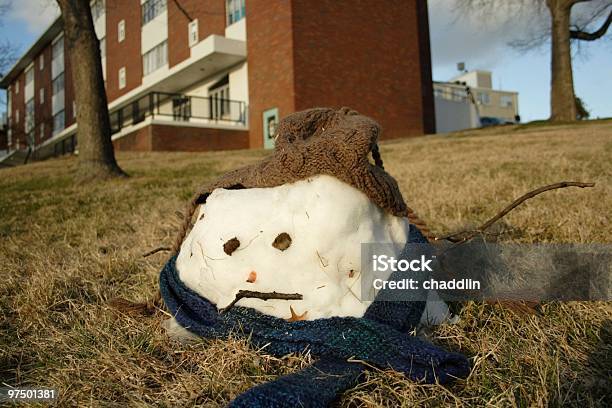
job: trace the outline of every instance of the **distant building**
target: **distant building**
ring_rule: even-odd
[[[494,90],[492,86],[492,73],[487,71],[471,71],[453,78],[447,82],[433,82],[436,117],[436,128],[438,133],[442,133],[497,123],[516,123],[519,114],[518,107],[518,93],[512,91]]]
[[[354,6],[335,0],[138,0],[93,0],[92,15],[99,42],[115,148],[119,150],[181,150],[185,151],[274,147],[274,130],[280,118],[298,110],[319,106],[349,106],[379,121],[387,138],[433,133],[435,124],[426,0],[413,0],[390,2],[364,1]],[[9,149],[33,147],[37,158],[74,151],[78,141],[71,63],[63,38],[63,21],[58,17],[0,82],[0,87],[8,89],[9,123]]]

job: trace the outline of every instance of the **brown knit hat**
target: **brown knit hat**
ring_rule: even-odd
[[[316,108],[294,113],[286,117],[280,122],[275,139],[275,149],[273,154],[259,163],[241,168],[227,173],[215,181],[206,185],[193,197],[188,206],[185,221],[175,244],[174,251],[178,252],[191,224],[191,220],[198,206],[204,203],[211,192],[218,188],[231,189],[273,187],[293,182],[321,174],[331,175],[363,192],[378,206],[396,216],[404,216],[423,230],[425,226],[405,203],[395,179],[384,170],[377,143],[381,128],[375,121],[348,108],[344,107],[337,110],[326,108]],[[368,159],[371,152],[374,165]]]

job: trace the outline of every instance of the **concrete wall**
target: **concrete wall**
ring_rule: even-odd
[[[436,130],[439,133],[445,133],[465,129],[477,127],[479,126],[478,117],[474,105],[465,101],[454,101],[443,98],[435,97],[435,104]]]

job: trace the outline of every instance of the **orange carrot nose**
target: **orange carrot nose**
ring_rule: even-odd
[[[255,271],[251,271],[249,275],[248,276],[248,280],[247,278],[246,282],[253,283],[255,282],[257,277],[257,273]]]

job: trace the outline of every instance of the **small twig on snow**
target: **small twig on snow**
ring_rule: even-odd
[[[239,290],[234,300],[226,307],[221,310],[221,313],[224,313],[231,309],[238,301],[244,298],[253,298],[260,299],[265,301],[273,299],[286,300],[303,300],[303,295],[296,293],[290,294],[274,292],[261,292],[245,290]]]

